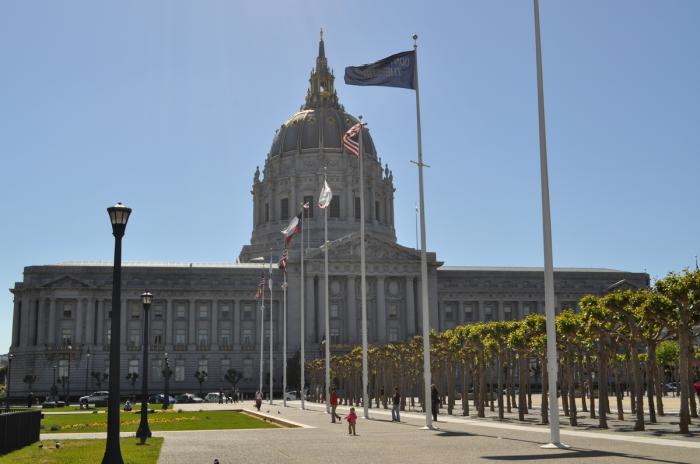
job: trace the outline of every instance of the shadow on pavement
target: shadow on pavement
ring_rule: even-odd
[[[634,455],[623,453],[610,452],[593,450],[569,449],[557,453],[514,455],[480,456],[484,459],[499,461],[524,461],[552,459],[556,460],[574,458],[578,459],[589,458],[597,458],[612,457],[625,458],[637,461],[646,461],[662,463],[677,464],[681,462],[676,460],[672,461],[652,458],[638,455]]]

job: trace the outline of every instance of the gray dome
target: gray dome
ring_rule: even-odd
[[[276,131],[270,151],[270,157],[295,153],[308,150],[316,150],[320,148],[341,150],[342,138],[345,131],[358,122],[358,119],[343,111],[332,107],[318,107],[320,108],[304,109],[294,114]],[[376,150],[368,129],[363,129],[363,143],[364,151],[367,155],[376,157]]]

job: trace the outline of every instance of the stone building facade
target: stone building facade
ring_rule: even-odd
[[[300,264],[302,245],[297,237],[289,251],[287,303],[287,355],[290,359],[301,346],[300,308],[305,311],[305,347],[307,360],[321,355],[325,314],[323,236],[323,219],[315,201],[326,174],[335,196],[329,210],[329,339],[333,352],[343,352],[360,343],[359,174],[356,160],[341,151],[341,133],[358,121],[340,106],[321,39],[304,106],[277,130],[262,171],[256,170],[253,181],[253,225],[251,243],[242,247],[237,264],[124,264],[121,317],[121,356],[122,390],[131,390],[125,374],[149,369],[151,391],[162,391],[163,379],[161,373],[166,352],[173,374],[170,384],[173,392],[199,390],[194,372],[204,370],[210,374],[203,387],[208,392],[228,386],[222,377],[230,367],[244,373],[238,388],[249,393],[258,387],[261,330],[264,330],[265,369],[268,373],[270,311],[265,310],[265,322],[254,296],[261,273],[269,268],[254,259],[272,255],[275,264],[284,243],[281,231],[306,201],[312,204],[304,219],[305,275],[301,283]],[[11,391],[25,396],[29,387],[21,381],[26,374],[38,375],[32,390],[45,395],[57,378],[68,377],[72,397],[98,388],[90,373],[108,371],[110,333],[112,268],[110,263],[68,263],[56,265],[25,267],[23,281],[15,283],[11,351],[14,355]],[[420,251],[396,243],[393,206],[394,178],[388,166],[382,164],[369,131],[364,130],[368,335],[370,344],[402,340],[421,333]],[[527,314],[545,312],[542,268],[447,267],[429,252],[429,313],[431,327],[441,330],[470,322],[520,318]],[[648,287],[649,275],[606,269],[556,269],[555,274],[557,309],[574,307],[581,296],[591,293],[600,294],[619,286]],[[281,390],[282,368],[282,274],[274,263],[272,304],[266,291],[266,308],[272,307],[275,391]],[[149,366],[141,366],[143,314],[139,297],[146,288],[155,296],[150,312]],[[301,284],[305,289],[303,306],[300,296]]]

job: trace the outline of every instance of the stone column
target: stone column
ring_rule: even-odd
[[[20,300],[15,294],[14,302],[13,319],[12,336],[11,342],[12,346],[19,346],[19,336],[18,332],[20,328],[18,324],[20,322],[19,318],[20,312]]]
[[[94,345],[94,335],[95,299],[96,298],[92,297],[87,300],[86,318],[85,343],[88,345]]]
[[[75,331],[73,339],[73,342],[77,345],[83,342],[83,323],[84,319],[83,315],[84,309],[84,302],[82,298],[78,298],[76,301],[76,306]]]
[[[173,305],[174,303],[172,299],[169,298],[165,300],[165,308],[166,306],[165,315],[165,335],[164,339],[165,349],[172,351],[173,337]]]
[[[215,298],[212,303],[211,320],[211,327],[210,344],[212,350],[218,350],[219,341],[218,326],[218,308],[219,300]]]
[[[385,287],[385,276],[378,276],[376,280],[376,290],[377,312],[377,341],[380,343],[386,342],[387,338],[386,325],[386,310]]]
[[[406,298],[406,315],[405,319],[406,329],[406,339],[411,336],[415,335],[415,322],[416,318],[415,309],[414,292],[413,277],[409,276],[405,278]]]
[[[232,327],[233,345],[235,350],[240,350],[240,335],[242,324],[241,325],[240,304],[240,300],[235,300],[232,302],[233,306],[233,314]]]
[[[27,295],[23,295],[21,299],[21,318],[20,335],[19,346],[25,347],[30,345],[29,335],[30,333],[30,309],[31,301]]]
[[[48,329],[48,344],[53,346],[56,342],[56,300],[53,296],[52,298],[50,298]]]
[[[105,319],[104,312],[105,302],[101,299],[97,299],[97,339],[96,343],[99,347],[104,345],[104,317]]]
[[[45,328],[46,320],[46,305],[44,300],[38,298],[37,303],[38,308],[37,317],[37,328],[38,332],[37,339],[37,345],[42,346],[46,341],[46,326]]]
[[[347,344],[358,344],[358,317],[357,312],[356,289],[356,276],[351,275],[347,277],[347,291],[346,295],[347,299],[348,317],[348,337]]]
[[[30,298],[28,301],[28,325],[28,329],[27,346],[34,346],[36,321],[37,314],[36,313],[36,300]]]
[[[196,299],[189,299],[189,307],[188,316],[189,314],[188,323],[188,344],[191,346],[188,348],[194,350],[197,344],[196,339],[196,317],[197,313],[196,308]]]

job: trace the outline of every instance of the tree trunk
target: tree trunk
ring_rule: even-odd
[[[541,418],[542,424],[549,424],[548,417],[548,373],[546,367],[546,358],[542,358],[540,363],[542,367],[541,372],[542,372],[541,379]]]
[[[579,356],[579,369],[577,370],[578,376],[581,386],[581,394],[582,412],[588,412],[588,408],[586,398],[587,393],[588,389],[586,386],[587,381],[584,381],[585,371],[588,371],[587,366],[585,362],[584,356]]]
[[[663,372],[662,367],[657,364],[656,359],[656,354],[654,354],[654,360],[656,372],[655,373],[655,382],[656,404],[657,412],[660,417],[665,415],[663,403],[663,399],[662,401],[664,391],[663,386]],[[655,349],[653,353],[656,353]]]
[[[469,401],[468,396],[469,388],[468,383],[469,375],[468,377],[469,366],[465,361],[462,365],[462,416],[469,416]]]
[[[518,414],[520,422],[525,420],[525,416],[528,412],[526,400],[526,390],[528,367],[528,360],[523,352],[518,355],[519,364],[518,369],[519,376],[518,407]]]
[[[689,333],[689,316],[686,308],[680,308],[681,315],[678,328],[679,342],[679,371],[680,377],[679,381],[680,385],[680,412],[679,429],[680,433],[689,434],[690,417],[689,416],[689,401],[690,385],[688,355],[690,346]]]
[[[633,389],[635,397],[636,412],[636,417],[634,429],[636,431],[642,431],[645,429],[644,418],[644,385],[642,379],[641,370],[639,362],[639,355],[637,346],[634,341],[631,345],[631,365],[634,383],[634,387]],[[633,341],[637,338],[633,336]]]
[[[606,429],[608,428],[607,421],[607,400],[608,396],[607,369],[607,352],[601,340],[598,349],[598,383],[599,405],[599,428]]]
[[[447,386],[448,392],[447,411],[448,415],[452,415],[455,403],[456,379],[456,364],[452,360],[448,360],[447,369]]]
[[[502,358],[499,353],[497,360],[497,394],[498,412],[498,416],[499,420],[504,420],[504,412],[503,389],[503,369]]]
[[[569,395],[569,417],[571,426],[577,426],[577,412],[575,392],[575,376],[574,378],[575,370],[575,366],[572,355],[569,365],[566,370],[567,374],[567,379]]]
[[[624,420],[623,399],[622,397],[623,393],[621,388],[620,377],[620,371],[621,369],[618,362],[615,367],[615,390],[617,406],[617,410],[618,420]]]
[[[654,403],[655,387],[656,387],[655,376],[656,369],[655,367],[654,350],[655,342],[647,342],[647,360],[645,364],[646,370],[646,388],[649,412],[649,420],[651,424],[656,423],[656,412]]]
[[[484,357],[483,352],[479,359],[479,368],[478,372],[479,378],[479,392],[478,413],[478,417],[485,418],[486,390],[486,369]]]

